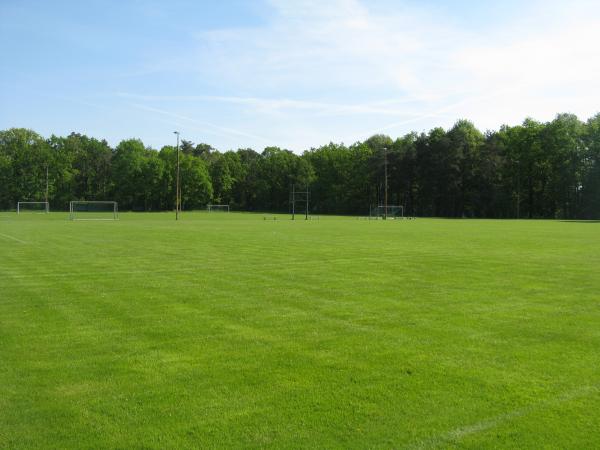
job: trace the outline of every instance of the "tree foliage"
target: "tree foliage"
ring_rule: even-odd
[[[248,148],[220,152],[208,144],[182,140],[180,158],[182,205],[185,210],[204,208],[207,203],[228,204],[239,210],[288,211],[291,186],[310,187],[312,210],[319,213],[367,214],[370,206],[382,203],[385,189],[384,173],[387,160],[389,204],[402,204],[409,215],[455,217],[600,218],[600,114],[584,123],[572,114],[560,114],[547,124],[528,119],[519,125],[481,133],[470,121],[460,120],[450,129],[435,128],[427,133],[410,133],[395,140],[385,135],[377,135],[349,146],[332,143],[297,154],[278,147],[267,147],[260,153]],[[70,200],[117,200],[122,210],[170,210],[175,204],[176,148],[167,145],[158,152],[135,139],[122,141],[114,149],[105,141],[73,133],[66,137],[51,136],[47,140],[31,130],[14,128],[0,132],[0,209],[14,208],[17,201],[39,201],[44,199],[47,170],[49,199],[55,209],[66,208]]]

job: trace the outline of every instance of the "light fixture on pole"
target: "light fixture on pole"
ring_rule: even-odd
[[[180,219],[179,218],[180,202],[180,169],[179,146],[179,141],[180,135],[179,131],[174,131],[174,134],[176,134],[177,138],[176,152],[177,156],[176,169],[176,200],[175,204],[176,210],[176,220]]]

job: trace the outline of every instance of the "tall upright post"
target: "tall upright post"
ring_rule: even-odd
[[[48,213],[49,211],[49,204],[48,200],[49,188],[49,167],[47,163],[46,168],[46,179],[45,198],[45,212]]]
[[[176,152],[177,156],[176,169],[176,200],[175,204],[176,208],[176,220],[180,219],[179,218],[180,200],[180,169],[179,146],[179,140],[180,134],[178,131],[174,131],[177,137]]]
[[[520,173],[521,170],[520,165],[520,160],[518,160],[517,163],[518,168],[517,171],[517,192],[516,211],[517,219],[520,219],[520,192],[521,188],[520,184],[521,180]]]
[[[305,207],[306,205],[305,214],[305,220],[308,220],[309,202],[309,196],[308,183],[306,186],[306,200]]]
[[[295,220],[295,184],[293,184],[292,187],[292,220]]]
[[[388,170],[387,151],[387,147],[384,147],[384,202],[384,220],[387,220],[388,212]]]

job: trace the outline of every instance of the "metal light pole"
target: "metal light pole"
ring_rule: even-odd
[[[292,220],[295,220],[295,184],[293,184],[292,189]]]
[[[516,209],[517,219],[520,219],[520,199],[521,181],[520,172],[521,168],[520,164],[520,160],[517,160],[517,200]]]
[[[180,169],[179,146],[179,141],[180,135],[179,131],[174,131],[174,135],[175,133],[177,137],[176,154],[177,152],[176,179],[176,220],[180,219],[179,218],[180,200]]]
[[[388,148],[384,147],[384,184],[384,220],[387,220],[388,210],[388,168],[387,153],[387,149]]]
[[[48,195],[49,191],[49,167],[47,163],[46,168],[46,177],[45,196],[45,203],[46,201],[45,207],[46,211],[44,212],[48,213],[49,211]]]
[[[306,202],[305,207],[306,205],[305,214],[305,220],[308,220],[309,202],[309,195],[308,183],[306,186]]]

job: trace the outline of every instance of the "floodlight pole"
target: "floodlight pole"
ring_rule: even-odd
[[[387,220],[388,208],[388,170],[387,151],[387,147],[383,147],[384,153],[384,206],[384,220]]]
[[[521,185],[520,187],[521,178],[520,173],[521,169],[520,164],[520,160],[517,160],[517,200],[516,209],[517,219],[520,219],[520,197]]]
[[[177,156],[176,169],[176,218],[177,221],[179,219],[180,197],[180,168],[179,145],[179,141],[180,135],[179,131],[174,131],[177,137],[176,152]]]
[[[47,163],[46,168],[46,181],[45,196],[45,200],[46,204],[45,207],[46,211],[44,212],[48,213],[49,211],[48,195],[49,191],[49,167]]]
[[[292,187],[292,220],[295,220],[295,184],[293,184]]]
[[[305,214],[305,220],[308,220],[309,202],[309,194],[308,183],[306,186],[306,202],[305,207],[306,205]]]

